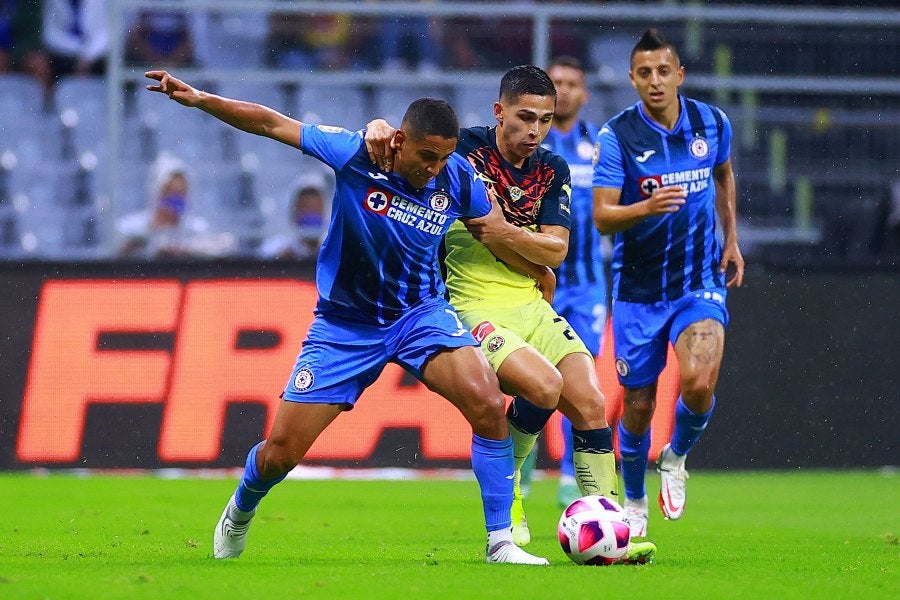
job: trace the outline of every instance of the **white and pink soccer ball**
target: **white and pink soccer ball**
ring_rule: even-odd
[[[562,513],[558,526],[558,537],[563,551],[575,563],[581,565],[610,565],[625,555],[630,539],[630,530],[623,508],[616,502],[608,497],[591,495],[580,498],[571,503]]]

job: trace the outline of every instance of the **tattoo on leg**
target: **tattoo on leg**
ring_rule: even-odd
[[[705,364],[710,364],[714,362],[719,345],[718,336],[715,328],[712,324],[696,323],[691,325],[685,333],[687,334],[686,347],[690,354],[699,362]]]

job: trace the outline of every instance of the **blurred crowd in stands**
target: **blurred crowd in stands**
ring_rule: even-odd
[[[166,8],[131,9],[125,13],[124,64],[137,68],[235,67],[298,71],[373,70],[389,73],[414,72],[426,83],[430,74],[441,71],[500,72],[514,65],[531,62],[533,53],[532,23],[528,15],[510,14],[499,18],[392,15],[310,14],[287,10],[270,13]],[[212,223],[193,210],[195,189],[208,193],[208,177],[186,156],[176,156],[142,142],[140,179],[147,180],[128,207],[130,214],[118,214],[113,247],[119,256],[211,256],[232,254],[307,259],[315,255],[328,213],[329,175],[310,168],[279,180],[285,192],[266,208],[270,220],[284,225],[269,227],[248,242],[242,234],[228,233],[229,222]],[[83,94],[71,79],[98,79],[106,73],[111,41],[107,0],[0,0],[0,89],[4,75],[27,76],[43,89],[43,112],[53,114],[71,134],[63,143],[79,145],[78,130],[95,137],[105,137],[103,110],[81,109],[80,116],[65,108]],[[843,180],[817,196],[815,212],[821,234],[811,252],[825,252],[835,260],[866,261],[875,256],[895,261],[900,249],[900,172],[895,169],[876,186],[856,187]],[[768,52],[759,52],[757,39],[765,24],[750,29],[722,24],[717,33],[733,45],[733,70],[746,74],[881,76],[900,68],[899,40],[858,40],[852,51],[792,52],[793,44],[815,49],[817,32],[811,30],[784,36],[783,46],[767,44]],[[600,110],[616,110],[635,100],[625,77],[628,51],[641,24],[628,31],[608,27],[598,34],[598,23],[556,18],[550,24],[549,53],[573,56],[599,76],[612,65],[623,90]],[[845,167],[852,170],[852,160],[885,159],[898,153],[897,125],[886,131],[866,126],[859,136],[851,136],[837,124],[816,116],[817,121],[796,134],[785,124],[792,139],[804,139],[802,147],[791,148],[790,156],[816,165],[822,148],[844,148],[850,160]],[[749,214],[759,214],[757,193],[773,195],[762,164],[753,175],[751,154],[767,141],[744,132],[737,153],[740,185],[739,210],[751,203]],[[0,138],[0,247],[21,236],[6,221],[12,201],[4,196],[11,165],[29,160],[27,151],[4,159],[4,141]],[[886,109],[900,115],[900,98],[881,96],[861,103],[868,110]],[[779,252],[778,242],[748,240],[750,260]],[[714,52],[708,51],[691,56],[690,73],[713,72]],[[324,115],[329,107],[314,99],[295,117],[307,119]],[[852,100],[820,98],[826,116],[846,109]],[[791,6],[844,6],[847,2],[803,0]],[[895,7],[895,0],[874,0],[853,6]],[[268,97],[257,100],[288,112],[292,108]],[[0,98],[0,110],[20,110],[18,103]],[[153,120],[145,118],[139,125],[150,140]],[[829,36],[829,42],[854,43],[853,36]],[[12,135],[12,130],[2,130],[10,120],[0,123],[0,137]],[[604,121],[611,114],[592,114],[593,120]],[[786,212],[776,206],[763,216]],[[342,108],[356,106],[346,95]],[[256,153],[268,165],[265,149]],[[2,250],[0,256],[24,256]],[[843,161],[840,152],[832,157],[835,163]],[[254,143],[238,137],[237,145]],[[87,202],[75,203],[83,213]],[[792,98],[781,103],[791,109]]]

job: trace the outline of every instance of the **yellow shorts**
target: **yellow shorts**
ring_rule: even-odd
[[[567,355],[580,352],[591,356],[590,352],[565,319],[557,314],[550,304],[541,299],[519,306],[507,308],[471,309],[458,312],[461,321],[472,333],[493,369],[497,371],[506,358],[513,352],[521,348],[532,347],[549,360],[555,366]]]

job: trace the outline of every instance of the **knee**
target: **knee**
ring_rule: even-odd
[[[655,409],[655,399],[644,397],[637,397],[639,398],[626,399],[625,405],[626,409],[633,418],[643,423],[649,423],[653,416]]]
[[[556,409],[563,389],[563,377],[558,371],[554,370],[547,373],[542,377],[533,381],[526,392],[522,394],[527,400],[536,406],[545,409]]]
[[[258,453],[257,458],[257,465],[261,475],[267,479],[271,479],[279,477],[291,471],[299,462],[303,458],[291,449],[290,440],[280,437],[268,438]]]
[[[469,399],[463,403],[466,408],[463,412],[474,431],[497,431],[503,428],[505,421],[505,397],[496,386],[473,385],[465,396]]]
[[[683,378],[680,383],[682,396],[688,404],[709,400],[713,395],[716,382],[715,374],[711,373],[700,373],[687,377]]]

